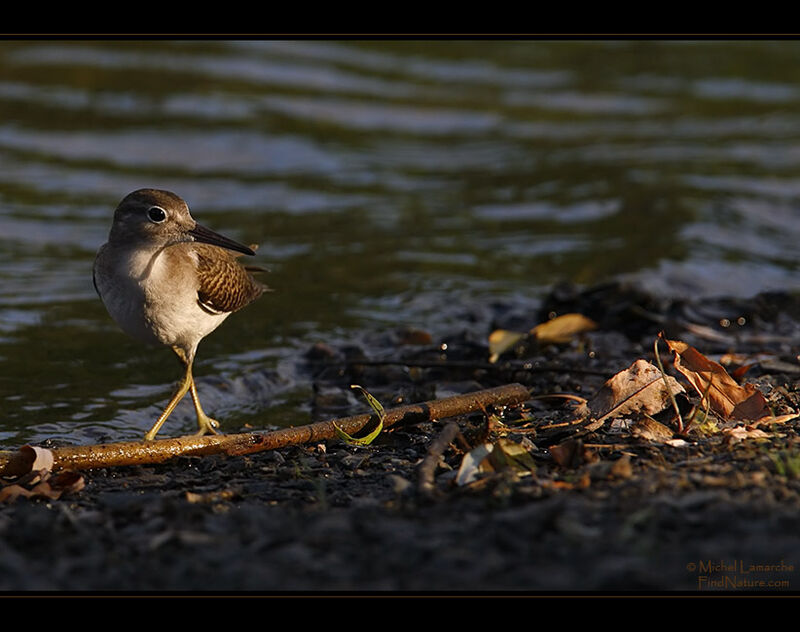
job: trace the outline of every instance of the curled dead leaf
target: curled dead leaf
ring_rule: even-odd
[[[54,458],[52,452],[47,449],[35,446],[25,445],[20,448],[19,452],[24,456],[28,472],[41,472],[48,473],[53,470]]]
[[[662,332],[659,336],[673,353],[673,363],[676,370],[683,374],[698,393],[710,407],[714,413],[725,419],[746,421],[760,419],[771,414],[765,398],[761,392],[752,384],[745,384],[741,386],[730,376],[722,365],[709,359],[697,350],[686,343],[667,339]]]

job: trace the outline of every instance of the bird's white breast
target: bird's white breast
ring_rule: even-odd
[[[193,351],[199,341],[221,324],[228,314],[211,314],[201,308],[197,299],[196,259],[191,250],[191,244],[178,244],[151,250],[143,249],[113,248],[107,243],[99,252],[95,266],[95,279],[99,294],[111,316],[126,333],[144,342],[165,344]]]

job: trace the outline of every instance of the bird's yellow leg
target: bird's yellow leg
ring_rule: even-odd
[[[194,387],[191,368],[192,366],[191,362],[186,362],[182,353],[175,350],[185,367],[185,372],[183,378],[179,383],[173,396],[153,426],[145,435],[145,441],[153,440],[163,424],[180,401],[190,389],[194,392]]]
[[[193,359],[194,354],[193,350],[187,352],[179,347],[172,347],[185,369],[183,377],[179,383],[173,396],[151,429],[145,434],[145,440],[153,440],[163,424],[186,393],[190,391],[198,421],[198,430],[197,435],[212,434],[217,434],[216,428],[219,427],[219,422],[211,418],[204,412],[200,403],[192,373]]]
[[[217,434],[216,428],[219,427],[219,422],[216,420],[208,416],[203,410],[199,400],[194,380],[192,378],[190,386],[190,390],[196,413],[198,422],[198,431],[195,435]]]

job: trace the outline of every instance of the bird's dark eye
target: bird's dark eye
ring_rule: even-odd
[[[159,223],[163,222],[166,218],[166,212],[161,208],[157,206],[153,206],[148,210],[147,214],[149,219],[154,223]]]

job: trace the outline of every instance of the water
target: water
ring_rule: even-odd
[[[11,446],[51,437],[76,443],[139,438],[163,406],[180,369],[168,350],[147,348],[119,333],[94,293],[90,277],[94,253],[107,236],[113,208],[124,195],[140,186],[167,188],[186,198],[199,221],[243,242],[260,244],[258,261],[271,269],[267,281],[275,291],[233,318],[201,344],[196,374],[206,408],[236,428],[246,422],[256,427],[308,421],[308,386],[296,372],[299,357],[312,342],[345,340],[396,325],[417,326],[438,335],[464,328],[467,309],[499,298],[532,304],[559,279],[585,284],[630,275],[657,292],[693,296],[722,294],[748,296],[767,289],[797,289],[800,174],[800,42],[514,41],[151,41],[147,42],[3,41],[0,50],[0,441]],[[165,434],[192,431],[194,414],[187,402],[164,427]],[[468,323],[479,332],[489,323]]]

